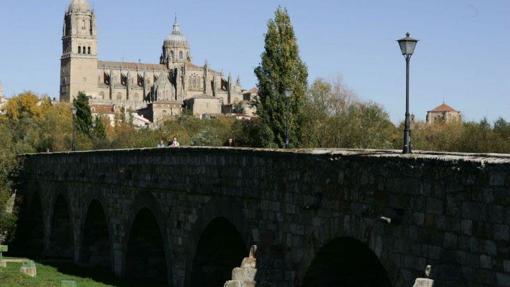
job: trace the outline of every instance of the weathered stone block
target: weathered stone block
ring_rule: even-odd
[[[503,287],[510,287],[510,274],[501,273],[497,273],[496,275],[497,281],[498,286]]]
[[[494,226],[494,239],[497,240],[508,241],[510,238],[510,227],[507,225],[503,225],[497,224],[495,225]]]
[[[20,268],[20,272],[31,277],[36,277],[37,275],[37,269],[35,263],[32,261],[25,261]]]
[[[255,280],[256,272],[257,274],[257,269],[249,267],[238,267],[233,269],[232,274],[232,280],[247,281],[251,281]]]
[[[493,262],[492,257],[485,255],[481,255],[480,258],[480,266],[483,268],[487,269],[491,269],[493,265]]]
[[[414,287],[433,287],[434,281],[430,279],[426,278],[417,278],[413,286]]]
[[[243,283],[241,281],[233,280],[229,280],[231,281],[227,281],[224,285],[224,287],[243,287]]]
[[[256,268],[256,259],[252,257],[245,257],[242,262],[241,264],[241,268]]]
[[[510,260],[504,260],[503,263],[504,270],[505,272],[510,274]]]

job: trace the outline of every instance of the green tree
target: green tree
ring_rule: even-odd
[[[92,113],[90,108],[89,101],[88,97],[82,92],[80,92],[77,98],[73,100],[73,105],[76,110],[76,116],[75,121],[77,131],[78,131],[86,135],[90,135],[93,127]]]
[[[304,116],[303,111],[307,89],[307,80],[308,76],[307,67],[300,58],[297,40],[287,10],[280,7],[276,10],[274,19],[269,20],[265,37],[265,49],[261,56],[261,64],[254,70],[258,80],[259,97],[256,105],[258,114],[262,120],[262,131],[272,131],[261,133],[268,138],[261,142],[264,142],[282,147],[285,145],[286,132],[288,129],[291,146],[300,146],[302,141]]]
[[[7,240],[9,240],[15,228],[16,220],[15,214],[7,212],[6,205],[8,200],[12,194],[10,177],[16,169],[18,165],[16,157],[14,138],[12,130],[0,119],[0,235],[7,235]]]

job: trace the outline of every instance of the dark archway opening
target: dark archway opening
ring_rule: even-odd
[[[217,218],[210,222],[203,232],[200,238],[193,261],[191,276],[191,287],[197,287],[202,286],[206,287],[213,286],[223,286],[226,281],[231,279],[232,269],[239,266],[242,260],[247,254],[247,249],[241,235],[234,226],[226,218]]]
[[[127,277],[133,279],[143,281],[146,286],[165,286],[168,280],[167,266],[165,256],[164,245],[161,232],[157,221],[152,212],[144,207],[136,216],[132,224],[131,230],[128,241],[127,258]]]
[[[74,254],[74,248],[72,224],[71,222],[70,215],[67,203],[63,196],[59,196],[55,202],[53,210],[53,214],[51,226],[51,230],[49,250],[46,257],[62,259],[72,259]]]
[[[302,287],[320,287],[324,286],[349,287],[391,287],[390,281],[384,268],[374,253],[364,244],[356,239],[348,238],[339,238],[330,242],[321,248],[316,256],[313,260],[305,275],[303,282]]]
[[[18,256],[23,256],[36,259],[41,256],[44,248],[44,228],[42,206],[40,196],[38,192],[34,192],[31,197],[30,201],[27,203],[21,203],[18,222],[16,228],[16,232],[10,254]]]
[[[112,261],[111,254],[112,252],[107,222],[104,211],[98,200],[93,200],[89,206],[86,218],[82,232],[81,252],[80,257],[80,263],[90,267],[98,268],[104,271],[111,271]]]

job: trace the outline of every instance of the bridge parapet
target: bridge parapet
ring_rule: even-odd
[[[144,261],[130,249],[144,239],[138,225],[151,227],[154,246],[148,251],[162,254],[161,258],[155,256],[154,262],[166,262],[167,269],[152,273],[165,277],[174,286],[197,286],[197,277],[215,279],[206,270],[214,270],[217,258],[210,258],[208,251],[219,249],[217,238],[230,238],[228,254],[239,254],[240,258],[231,258],[233,266],[226,268],[227,276],[246,254],[250,244],[259,246],[256,283],[280,286],[318,286],[314,272],[333,276],[321,262],[324,249],[339,255],[334,261],[336,265],[354,272],[355,264],[348,262],[357,254],[373,268],[374,280],[388,282],[389,286],[411,286],[427,264],[434,265],[433,279],[438,284],[452,286],[508,286],[510,279],[510,155],[419,152],[411,155],[403,155],[396,151],[319,149],[279,150],[232,148],[165,148],[26,155],[19,179],[20,196],[31,210],[31,203],[40,199],[44,249],[51,250],[52,242],[67,232],[72,240],[71,252],[75,261],[100,261],[120,275],[127,275]],[[108,258],[98,258],[94,252],[107,245]],[[105,233],[88,235],[88,230],[96,230],[99,225]],[[69,218],[54,219],[68,212]]]

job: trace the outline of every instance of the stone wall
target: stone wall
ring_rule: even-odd
[[[224,249],[244,243],[244,250],[226,250],[227,254],[247,254],[249,245],[257,245],[257,286],[304,286],[313,276],[307,273],[311,266],[320,266],[321,248],[332,247],[331,242],[350,244],[367,258],[375,258],[384,268],[380,278],[387,278],[391,286],[402,287],[412,286],[416,277],[421,277],[426,265],[433,265],[432,277],[438,286],[510,286],[510,155],[422,154],[404,155],[391,151],[312,150],[286,151],[218,148],[179,148],[106,151],[30,155],[24,156],[24,166],[18,179],[19,201],[22,210],[34,209],[35,196],[40,196],[43,222],[45,255],[51,255],[53,205],[62,196],[67,202],[72,231],[74,261],[81,262],[85,238],[88,206],[93,202],[102,206],[111,250],[107,259],[115,273],[121,276],[129,275],[127,268],[142,259],[130,250],[129,238],[134,235],[141,210],[149,210],[160,231],[168,280],[171,286],[195,286],[193,274],[214,268],[215,260],[206,250],[223,250],[214,245],[218,238],[231,241]],[[347,256],[333,259],[349,268],[349,260],[362,260]],[[316,267],[322,277],[335,276],[329,268]],[[145,225],[151,226],[150,216],[145,216]],[[20,225],[27,224],[34,221],[21,219]],[[234,259],[237,267],[242,258]],[[156,245],[149,252],[158,250]],[[157,237],[157,228],[152,234]]]

